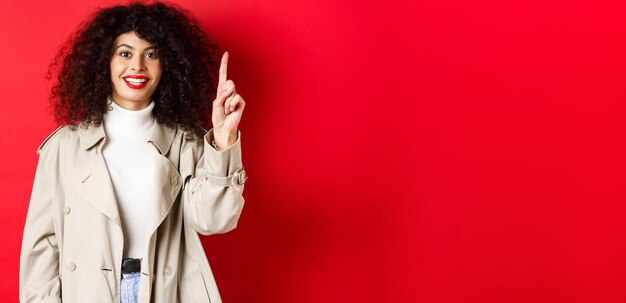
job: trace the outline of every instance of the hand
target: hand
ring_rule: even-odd
[[[220,150],[228,147],[236,142],[237,138],[238,125],[241,119],[243,110],[245,106],[245,102],[241,96],[236,93],[234,82],[231,80],[227,80],[227,67],[229,55],[227,51],[223,55],[219,71],[219,77],[217,89],[216,98],[213,102],[212,111],[212,120],[214,131],[214,139],[217,146]]]

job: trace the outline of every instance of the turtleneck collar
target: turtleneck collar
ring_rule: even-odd
[[[110,95],[107,99],[108,110],[103,117],[105,130],[108,136],[115,136],[134,137],[147,135],[155,123],[155,118],[153,112],[155,103],[152,99],[150,103],[146,108],[138,110],[129,110],[122,107],[113,101]]]

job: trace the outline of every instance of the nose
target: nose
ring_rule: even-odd
[[[133,61],[132,59],[131,66],[131,70],[134,71],[141,71],[145,69],[145,68],[142,56],[136,56]]]

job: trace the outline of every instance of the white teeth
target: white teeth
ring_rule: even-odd
[[[129,78],[125,78],[126,81],[133,83],[143,83],[149,80],[145,79],[137,79]]]

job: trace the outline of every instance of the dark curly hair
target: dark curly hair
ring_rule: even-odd
[[[122,5],[99,9],[79,25],[77,30],[65,41],[49,66],[46,79],[51,81],[53,72],[57,73],[58,82],[52,88],[49,100],[53,108],[55,120],[59,123],[85,126],[89,124],[100,125],[107,108],[107,96],[111,94],[113,88],[110,76],[110,59],[114,52],[114,41],[121,34],[132,31],[136,32],[138,36],[154,45],[159,55],[163,69],[160,83],[151,98],[156,102],[153,111],[158,122],[173,127],[178,126],[188,134],[187,139],[194,140],[202,137],[206,132],[211,109],[210,102],[215,96],[217,80],[219,48],[200,27],[195,19],[185,10],[173,4],[156,1],[149,3],[142,1],[133,1],[124,6]]]

